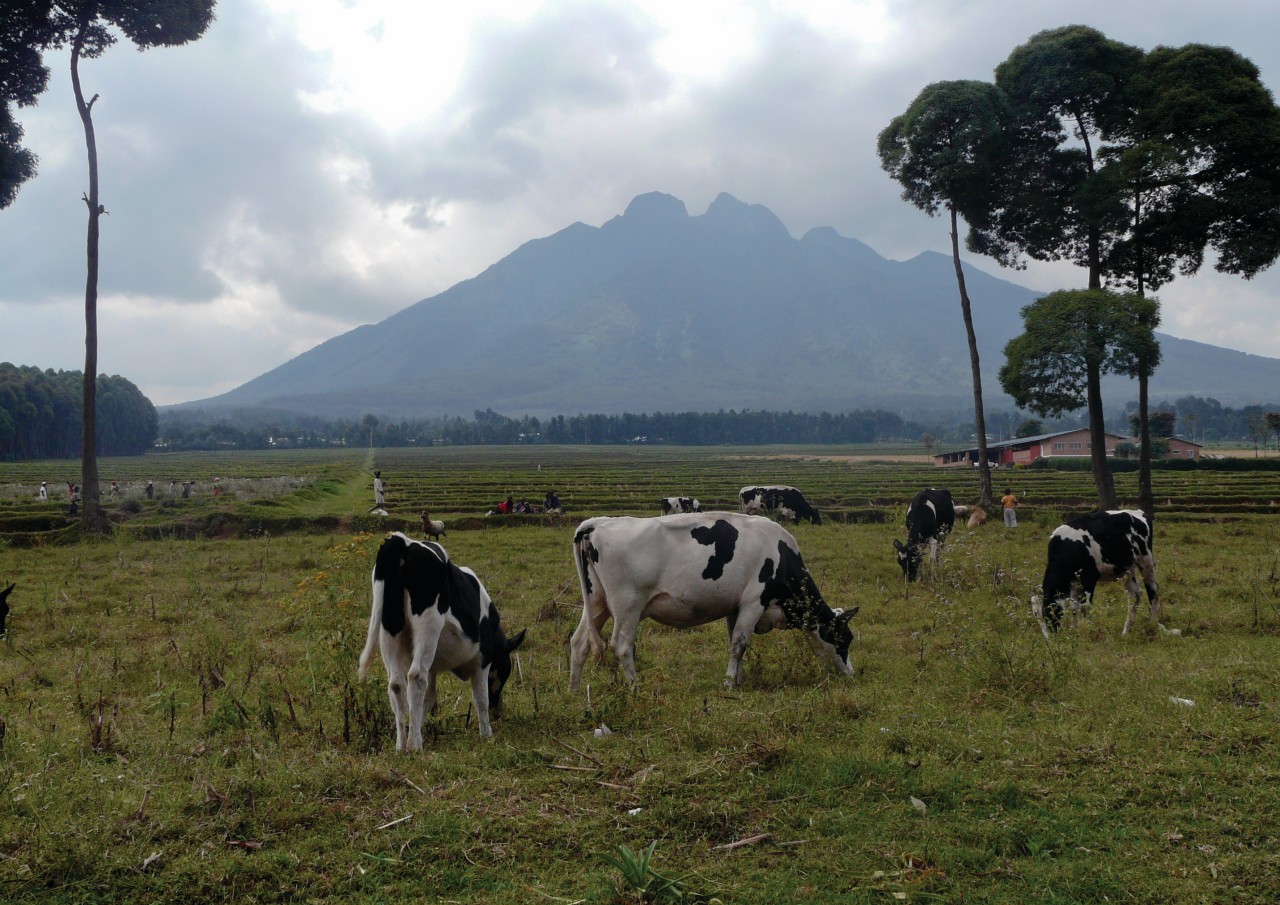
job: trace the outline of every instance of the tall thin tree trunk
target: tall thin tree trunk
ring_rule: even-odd
[[[1139,389],[1139,505],[1150,525],[1154,525],[1154,497],[1152,475],[1151,442],[1149,424],[1149,403],[1148,394],[1150,370],[1143,361],[1138,375]],[[1135,191],[1134,211],[1137,263],[1137,294],[1145,297],[1145,267],[1144,246],[1142,240],[1142,195],[1140,189]]]
[[[1106,510],[1117,509],[1117,504],[1113,479],[1107,459],[1105,424],[1100,387],[1100,369],[1097,364],[1091,363],[1087,367],[1087,395],[1089,419],[1092,471],[1099,499],[1100,508]]]
[[[98,166],[95,135],[91,114],[97,95],[86,102],[81,86],[78,66],[83,43],[83,27],[73,42],[71,58],[71,76],[77,108],[84,128],[89,170],[89,192],[83,197],[88,209],[87,243],[86,247],[87,263],[85,298],[85,364],[83,378],[82,473],[81,489],[83,506],[81,517],[81,529],[90,533],[100,533],[108,529],[108,524],[101,510],[99,480],[96,453],[97,306],[99,250],[99,223],[103,210],[99,202]]]
[[[949,203],[952,254],[969,349],[972,376],[976,433],[979,455],[980,505],[989,508],[993,506],[992,482],[987,452],[986,434],[979,355],[972,318],[971,307],[963,272],[958,243],[958,218],[955,206]]]

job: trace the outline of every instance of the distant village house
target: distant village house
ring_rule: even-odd
[[[1004,467],[1018,465],[1028,465],[1040,458],[1087,457],[1091,456],[1091,437],[1087,427],[1073,430],[987,443],[988,458],[993,466]],[[935,465],[942,467],[977,465],[979,452],[976,447],[940,453],[934,456]],[[1163,458],[1199,460],[1201,448],[1200,444],[1175,437],[1166,439],[1170,449]],[[1137,440],[1110,433],[1106,433],[1107,456],[1114,456],[1118,445],[1128,443],[1137,444]]]

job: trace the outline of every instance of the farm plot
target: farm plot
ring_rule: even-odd
[[[569,694],[564,645],[581,608],[570,553],[571,524],[510,520],[508,530],[451,530],[447,548],[484,578],[510,630],[529,629],[492,743],[478,739],[465,685],[446,675],[422,755],[396,755],[381,667],[365,686],[353,674],[368,618],[369,571],[380,534],[143,541],[127,531],[101,543],[0,550],[0,582],[16,581],[9,635],[0,646],[0,900],[18,902],[187,902],[194,899],[545,902],[675,901],[714,897],[725,903],[946,901],[959,902],[1273,902],[1280,869],[1280,659],[1280,534],[1275,517],[1238,514],[1213,522],[1161,519],[1156,543],[1166,622],[1184,635],[1160,636],[1145,617],[1122,639],[1124,593],[1107,586],[1088,618],[1045,643],[1027,611],[1057,508],[1088,504],[1088,476],[1050,474],[1041,490],[1063,501],[1029,506],[1023,528],[955,532],[936,578],[906,587],[891,551],[908,489],[939,482],[933,468],[791,458],[788,452],[716,451],[458,449],[393,452],[335,464],[324,480],[364,492],[374,463],[392,482],[391,502],[408,510],[421,503],[459,520],[550,475],[576,514],[656,511],[657,497],[684,491],[727,506],[740,485],[761,481],[797,484],[821,506],[856,508],[880,499],[893,524],[845,522],[794,528],[807,563],[832,606],[859,606],[852,680],[828,674],[793,632],[754,638],[741,689],[721,686],[728,648],[720,625],[680,633],[646,622],[639,633],[639,685],[621,685],[611,665],[588,663],[582,694]],[[650,867],[680,884],[662,894],[653,873],[628,881],[610,861],[655,844]],[[340,493],[307,499],[318,515],[358,503]]]

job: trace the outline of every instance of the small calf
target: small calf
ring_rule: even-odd
[[[440,538],[446,536],[446,529],[443,521],[430,519],[427,509],[421,512],[422,530],[425,537],[429,538]]]
[[[448,670],[470,683],[481,737],[491,737],[490,712],[499,716],[502,690],[512,671],[511,655],[524,640],[525,631],[508,640],[502,630],[499,612],[473,570],[454,565],[439,543],[414,541],[401,532],[390,533],[377,553],[373,575],[373,602],[366,642],[359,659],[358,677],[363,680],[378,645],[388,676],[388,693],[396,721],[398,751],[420,751],[424,716],[436,703],[436,675]]]
[[[0,592],[0,636],[4,635],[6,631],[6,622],[10,609],[7,600],[10,593],[15,589],[15,584],[11,583],[7,588]]]

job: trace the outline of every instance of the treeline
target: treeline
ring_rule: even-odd
[[[738,411],[566,416],[513,418],[489,410],[476,411],[472,420],[459,417],[385,421],[370,415],[359,421],[280,416],[269,418],[246,412],[214,418],[201,411],[178,410],[161,416],[161,446],[167,450],[260,449],[355,445],[387,447],[420,445],[587,444],[657,443],[679,445],[734,445],[859,443],[882,441],[916,441],[932,428],[882,410],[811,414],[790,412]]]
[[[1151,410],[1173,411],[1177,416],[1176,434],[1199,443],[1229,440],[1238,440],[1264,444],[1277,441],[1276,433],[1268,424],[1267,415],[1280,411],[1280,404],[1250,405],[1237,408],[1222,405],[1218,399],[1186,396],[1172,402],[1162,401]]]
[[[0,362],[0,459],[9,460],[52,458],[78,458],[81,454],[83,410],[83,372],[43,370],[34,367],[18,366]],[[155,407],[132,382],[122,377],[101,375],[97,381],[97,453],[104,456],[141,454],[149,450],[157,434],[158,419]]]

